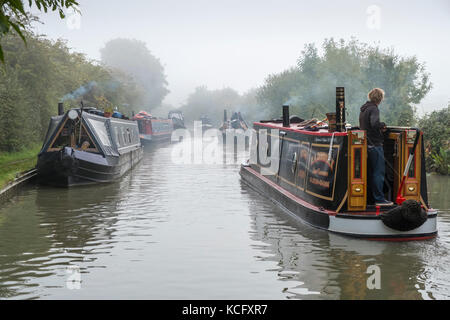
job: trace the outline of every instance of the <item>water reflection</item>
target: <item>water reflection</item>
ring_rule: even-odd
[[[431,201],[434,207],[447,208],[443,210],[440,219],[440,235],[438,239],[420,242],[393,243],[387,242],[374,242],[349,238],[319,230],[300,223],[244,184],[241,185],[250,198],[249,209],[252,223],[250,232],[251,239],[264,243],[258,247],[266,256],[257,258],[263,261],[272,261],[276,263],[276,268],[267,271],[276,273],[279,281],[287,282],[284,292],[287,299],[442,299],[449,298],[449,280],[441,266],[449,262],[448,230],[448,197],[441,196],[446,192],[445,184],[449,181],[448,177],[434,179],[430,178]],[[381,273],[381,290],[367,288],[368,268],[373,265],[379,266]]]
[[[79,266],[81,273],[89,273],[95,268],[103,268],[107,266],[95,262],[103,255],[110,255],[118,239],[127,242],[127,236],[138,237],[151,237],[149,221],[161,221],[165,219],[164,214],[167,209],[163,202],[157,208],[158,214],[151,217],[141,217],[148,207],[154,205],[149,197],[141,196],[151,192],[157,195],[152,185],[159,184],[160,193],[165,191],[161,183],[161,174],[155,175],[151,163],[154,155],[149,153],[144,162],[145,170],[137,174],[138,167],[116,183],[67,189],[38,186],[28,188],[0,208],[0,297],[36,298],[45,296],[45,289],[65,288],[68,266]],[[129,244],[125,249],[132,249],[133,245]]]
[[[441,215],[446,217],[446,213],[450,212],[450,176],[444,176],[433,174],[428,174],[427,176],[429,199],[430,203],[432,207],[438,209],[445,214]]]
[[[13,201],[1,209],[0,214],[2,220],[0,224],[0,279],[8,279],[0,284],[0,296],[4,297],[24,295],[28,298],[34,298],[32,289],[37,286],[36,278],[56,275],[65,276],[66,266],[95,261],[99,254],[107,254],[114,242],[112,239],[120,210],[123,187],[125,180],[120,183],[93,187],[85,187],[78,189],[58,189],[46,187],[37,187],[26,190]],[[65,285],[63,280],[57,287]],[[86,271],[81,267],[81,273]],[[46,286],[53,287],[53,283]]]

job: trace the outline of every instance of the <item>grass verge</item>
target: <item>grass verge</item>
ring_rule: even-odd
[[[9,182],[13,181],[17,174],[31,169],[36,166],[38,152],[40,151],[41,145],[35,145],[31,147],[18,152],[10,153],[0,153],[0,189],[6,186]]]

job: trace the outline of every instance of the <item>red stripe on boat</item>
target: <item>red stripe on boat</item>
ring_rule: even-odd
[[[374,241],[386,241],[395,242],[408,241],[427,240],[435,238],[437,235],[436,233],[435,235],[420,237],[406,237],[400,238],[402,237],[396,238],[362,238],[364,239]]]
[[[301,205],[316,211],[327,213],[329,215],[333,215],[334,217],[337,213],[336,212],[325,209],[320,209],[320,208],[309,203],[299,198],[288,191],[284,189],[280,186],[276,184],[253,169],[248,167],[242,167],[259,178],[277,190]]]

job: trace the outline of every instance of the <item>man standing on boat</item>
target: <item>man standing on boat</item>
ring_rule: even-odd
[[[384,138],[383,133],[386,129],[386,125],[380,121],[378,107],[383,100],[385,94],[383,90],[379,88],[375,88],[369,92],[368,97],[369,100],[361,107],[361,111],[359,119],[360,125],[360,129],[366,131],[368,144],[368,154],[369,166],[368,173],[370,177],[369,181],[375,203],[378,206],[391,206],[393,203],[385,199],[383,191],[385,172],[385,164],[383,144]]]

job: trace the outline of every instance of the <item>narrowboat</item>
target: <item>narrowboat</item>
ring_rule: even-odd
[[[201,116],[199,120],[201,123],[202,131],[203,133],[208,130],[213,128],[212,122],[210,118],[208,116],[204,115],[202,116]]]
[[[143,156],[143,152],[139,137],[138,127],[136,122],[117,117],[113,117],[108,113],[106,117],[104,112],[93,108],[87,108],[71,109],[64,114],[62,103],[59,107],[59,115],[51,118],[48,130],[41,150],[38,155],[37,170],[38,183],[66,187],[111,182],[117,180],[139,162]]]
[[[139,136],[143,145],[147,145],[160,142],[166,142],[170,141],[172,133],[174,128],[172,119],[159,119],[153,116],[145,111],[141,111],[131,119],[137,122],[139,130]]]
[[[227,115],[227,110],[224,110],[224,120],[222,125],[220,129],[221,131],[225,131],[227,129],[241,129],[245,131],[249,128],[246,122],[242,117],[241,113],[239,112],[233,112],[232,116],[231,117],[229,121]]]
[[[283,208],[286,212],[312,226],[338,234],[373,240],[399,241],[431,239],[437,235],[437,211],[431,208],[428,200],[424,153],[423,132],[417,128],[399,127],[388,127],[384,135],[384,148],[386,169],[384,190],[386,199],[395,202],[392,206],[374,206],[368,181],[367,138],[364,130],[345,124],[345,97],[344,88],[338,87],[336,98],[336,112],[328,125],[319,121],[305,121],[295,116],[289,117],[289,106],[283,106],[283,118],[279,120],[261,121],[255,122],[250,149],[250,160],[241,166],[240,174],[243,182],[261,193]]]
[[[184,116],[182,112],[178,110],[171,110],[168,115],[168,119],[171,119],[173,123],[173,128],[174,130],[179,129],[185,129],[186,127],[184,121]]]
[[[222,126],[219,129],[222,137],[221,138],[224,145],[226,144],[227,140],[227,135],[229,138],[234,137],[234,144],[237,145],[239,140],[245,141],[245,149],[248,149],[249,143],[249,137],[248,133],[249,127],[247,123],[243,118],[240,112],[233,112],[229,121],[227,115],[227,110],[224,110],[224,118]]]

